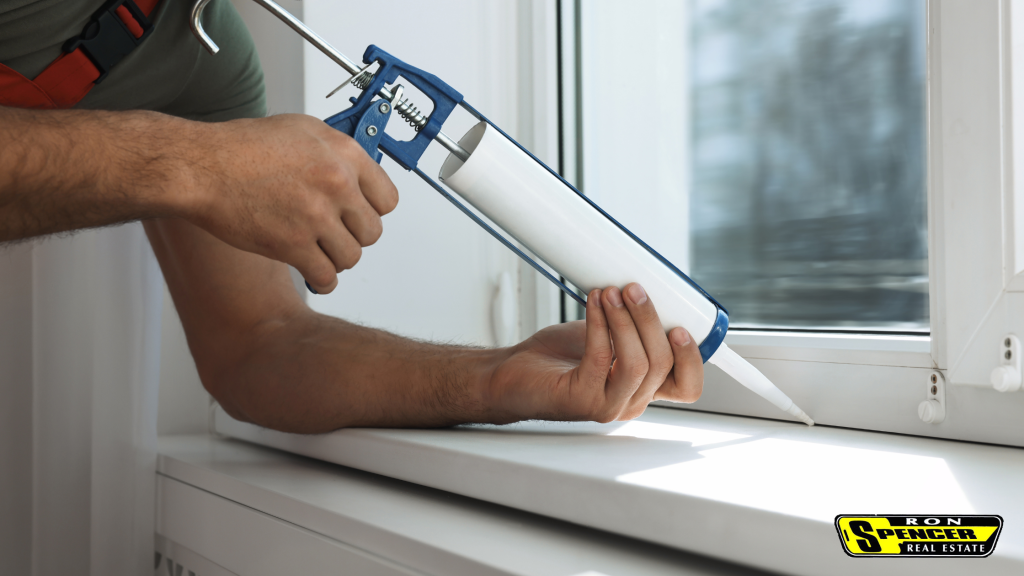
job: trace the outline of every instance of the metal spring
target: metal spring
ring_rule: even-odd
[[[355,86],[361,90],[365,90],[372,82],[374,77],[374,74],[366,70],[365,70],[351,80],[351,84]]]
[[[416,106],[410,104],[407,98],[401,100],[398,104],[394,106],[395,110],[418,132],[428,123],[429,117],[419,112]]]

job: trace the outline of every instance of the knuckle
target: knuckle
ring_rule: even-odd
[[[294,200],[288,199],[286,206],[293,206],[297,208],[298,215],[303,219],[313,217],[318,218],[322,216],[324,209],[330,205],[329,197],[314,183],[305,182],[303,186],[293,194]],[[304,222],[307,220],[300,220],[297,222]]]
[[[304,203],[304,205],[300,211],[299,218],[294,225],[297,229],[297,233],[307,236],[318,236],[331,229],[333,222],[332,210],[329,202],[327,198],[322,196],[317,196]]]
[[[667,376],[672,369],[674,364],[671,360],[658,360],[651,365],[650,369],[651,373],[664,377]]]
[[[398,207],[398,191],[389,177],[385,174],[386,189],[380,196],[378,204],[380,204],[380,215],[388,214]]]
[[[316,232],[312,230],[298,229],[289,233],[289,252],[299,257],[309,258],[309,256],[319,249]]]
[[[352,171],[341,166],[337,166],[334,174],[334,178],[337,188],[344,192],[346,196],[354,196],[359,191],[358,180],[357,176]]]
[[[611,365],[614,359],[611,351],[607,349],[603,349],[592,353],[592,357],[595,363],[601,366],[607,366]]]
[[[624,305],[620,307],[612,306],[609,301],[606,305],[604,301],[608,297],[602,294],[602,307],[608,319],[609,324],[619,327],[626,327],[632,325],[633,321],[629,309]],[[606,290],[605,294],[609,293]]]
[[[641,305],[639,305],[634,313],[638,323],[654,323],[656,322],[660,324],[660,319],[657,312],[648,299],[648,301]]]
[[[646,403],[637,403],[629,407],[620,414],[618,420],[632,420],[637,418],[645,412],[646,407]]]
[[[593,414],[593,420],[603,424],[612,422],[616,420],[619,414],[619,410],[617,408],[609,407],[604,407]]]
[[[350,269],[356,265],[361,258],[362,250],[358,245],[345,250],[345,252],[342,258],[342,265],[344,269]]]
[[[285,233],[282,239],[284,241],[285,245],[293,249],[303,249],[310,244],[310,235],[307,231],[300,228],[292,228]]]
[[[348,193],[352,187],[354,178],[347,165],[343,162],[339,161],[332,157],[330,161],[317,163],[317,174],[322,180],[325,186],[336,193],[341,192]]]
[[[336,211],[332,210],[328,202],[324,198],[314,203],[310,206],[310,213],[307,221],[317,228],[317,236],[331,235],[336,227]]]
[[[604,423],[614,421],[622,407],[607,399],[603,393],[596,393],[591,395],[581,408],[580,415],[584,419]]]
[[[364,149],[363,149],[361,144],[354,138],[340,132],[337,133],[344,136],[344,147],[347,152],[360,155],[360,157],[365,156],[369,157]]]
[[[364,160],[369,160],[370,158],[366,151],[362,147],[355,139],[347,136],[338,132],[345,138],[339,142],[339,149],[340,153],[345,159],[350,167],[353,165],[357,166]]]
[[[331,145],[341,153],[345,155],[353,154],[357,152],[362,152],[362,148],[354,138],[340,131],[333,131],[334,133],[331,140]]]
[[[629,375],[640,380],[650,372],[650,364],[646,356],[636,355],[628,361],[628,371]]]
[[[322,266],[313,271],[311,275],[312,277],[307,279],[316,286],[327,286],[331,284],[336,274],[336,272],[328,267]]]
[[[399,200],[399,195],[397,189],[392,185],[390,185],[388,191],[383,195],[382,202],[382,215],[387,214],[393,211],[397,208]]]
[[[366,225],[366,231],[362,240],[362,246],[368,246],[374,244],[379,240],[383,232],[383,226],[380,217],[375,214],[368,215]]]
[[[680,401],[686,403],[692,403],[697,401],[702,394],[703,386],[703,380],[698,381],[695,385],[685,388],[680,395]]]

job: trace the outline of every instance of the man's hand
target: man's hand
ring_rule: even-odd
[[[356,264],[364,247],[374,243],[382,233],[381,216],[396,208],[398,193],[382,169],[350,138],[309,116],[289,115],[212,124],[194,122],[152,112],[52,111],[21,110],[0,107],[0,242],[136,220],[177,217],[198,226],[229,245],[295,266],[318,292],[328,293],[337,285],[337,273]]]
[[[633,419],[642,414],[651,401],[659,399],[681,402],[694,402],[700,397],[703,384],[703,363],[697,346],[683,328],[675,328],[666,336],[653,304],[640,285],[633,283],[621,291],[616,287],[592,291],[588,296],[585,326],[583,321],[549,327],[511,349],[507,359],[498,366],[485,389],[484,403],[494,411],[491,421],[510,422],[522,419],[593,420],[604,422]]]
[[[376,243],[383,231],[381,217],[397,207],[398,192],[381,167],[352,139],[310,116],[292,114],[253,120],[240,120],[204,126],[202,138],[193,143],[190,192],[196,200],[189,203],[184,217],[230,245],[293,265],[319,293],[330,293],[337,284],[337,274],[356,265],[363,247]]]

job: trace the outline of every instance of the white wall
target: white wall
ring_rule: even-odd
[[[189,351],[183,328],[165,283],[163,291],[161,322],[161,348],[157,431],[159,435],[201,433],[207,431],[207,414],[209,409],[211,398],[202,386],[195,364]]]
[[[25,243],[14,247],[0,247],[0,558],[3,563],[2,572],[13,574],[31,574],[31,561],[32,523],[32,340],[32,244]]]
[[[135,224],[40,239],[17,246],[0,248],[0,574],[135,573],[152,562],[153,482],[156,455],[157,367],[161,278],[140,224]]]

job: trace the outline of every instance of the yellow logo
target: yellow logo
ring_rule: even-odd
[[[880,556],[901,557],[987,557],[993,552],[1002,527],[1003,519],[999,516],[969,515],[953,516],[893,516],[871,515],[838,515],[835,520],[835,525],[844,550],[848,555],[856,557],[876,557]]]

